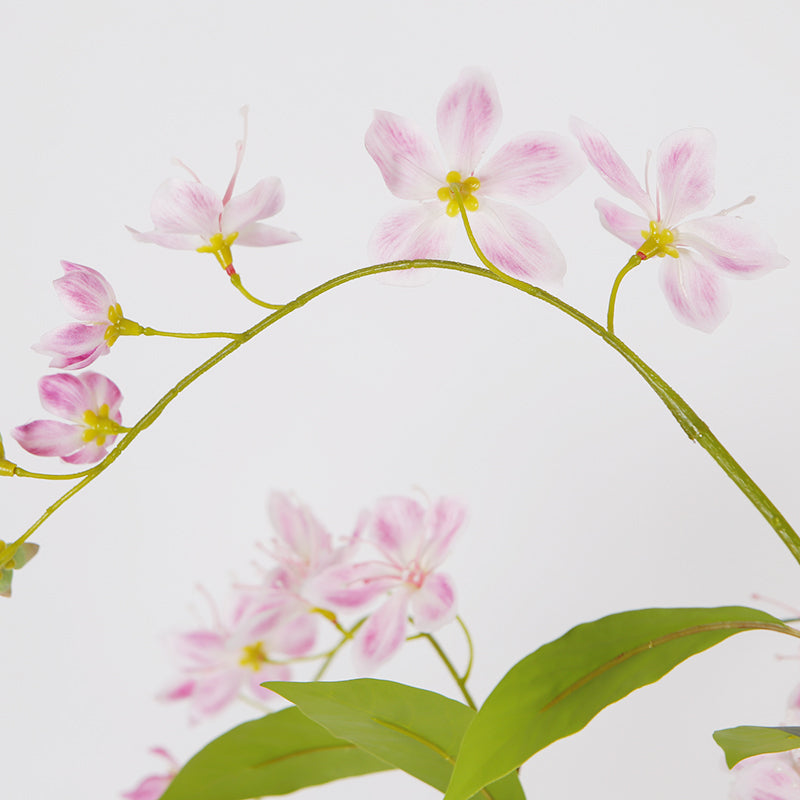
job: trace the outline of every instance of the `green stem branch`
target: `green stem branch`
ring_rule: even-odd
[[[167,332],[154,329],[150,327],[144,327],[142,330],[142,335],[149,336],[154,336],[175,338],[190,339],[225,338],[236,340],[241,334],[226,332],[212,332],[190,333]]]
[[[427,639],[431,644],[443,662],[458,686],[467,704],[474,710],[478,709],[466,686],[466,676],[462,677],[460,676],[449,658],[432,634],[425,633],[421,636]]]
[[[637,253],[632,256],[627,263],[618,274],[613,284],[609,300],[607,316],[607,329],[609,333],[614,334],[614,318],[616,298],[621,282],[628,273],[642,262],[642,258]]]
[[[253,295],[243,286],[240,274],[234,272],[234,273],[230,275],[230,280],[234,287],[246,298],[253,303],[263,308],[277,310],[284,307],[278,304],[271,304],[260,300]]]

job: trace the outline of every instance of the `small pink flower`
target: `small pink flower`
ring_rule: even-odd
[[[751,757],[739,762],[732,770],[732,779],[731,796],[732,800],[800,800],[800,773],[796,762],[792,755],[794,751],[768,754]]]
[[[284,205],[284,193],[281,181],[275,177],[262,179],[250,190],[234,197],[233,192],[244,155],[247,137],[247,106],[242,109],[244,119],[244,137],[236,145],[237,155],[233,174],[223,197],[201,182],[195,173],[186,168],[194,180],[168,179],[157,189],[151,205],[151,216],[154,226],[153,231],[141,232],[127,228],[138,241],[154,243],[171,249],[185,249],[213,253],[222,267],[230,274],[234,274],[230,247],[234,243],[247,246],[270,246],[296,241],[300,238],[294,233],[259,222],[278,213]]]
[[[149,776],[142,781],[137,787],[130,791],[122,793],[122,797],[128,800],[159,800],[162,796],[180,768],[174,758],[163,748],[152,748],[151,752],[165,759],[169,765],[169,770],[166,774]]]
[[[662,142],[656,156],[657,181],[654,196],[650,191],[646,175],[645,189],[602,134],[581,120],[572,119],[572,130],[590,161],[609,185],[640,208],[646,216],[631,213],[607,200],[599,199],[595,203],[603,227],[636,249],[640,258],[662,257],[660,278],[663,291],[675,316],[684,323],[707,332],[714,330],[729,312],[730,294],[721,278],[722,274],[743,278],[753,278],[787,264],[787,259],[778,253],[775,244],[756,224],[728,214],[739,206],[709,216],[687,220],[688,216],[706,208],[714,194],[715,141],[710,131],[697,127],[675,132]],[[753,201],[750,197],[740,205]]]
[[[256,603],[251,597],[243,594],[237,602],[229,624],[223,624],[216,613],[213,628],[196,630],[174,636],[173,645],[182,664],[182,679],[160,695],[165,700],[189,699],[191,707],[190,716],[194,722],[200,717],[215,714],[234,700],[242,689],[247,688],[259,699],[265,700],[274,695],[259,685],[268,680],[290,680],[289,666],[271,662],[272,658],[295,657],[306,654],[314,644],[306,626],[296,626],[273,606]]]
[[[64,373],[42,377],[39,382],[40,399],[44,409],[71,422],[67,423],[48,420],[39,420],[14,428],[11,434],[23,448],[34,455],[57,456],[71,464],[87,464],[102,460],[118,434],[127,430],[121,426],[122,419],[119,408],[123,398],[116,384],[104,376],[93,372],[85,372],[78,376]]]
[[[464,70],[457,81],[445,91],[437,109],[437,127],[445,157],[444,161],[416,124],[389,112],[377,111],[365,138],[366,148],[377,164],[390,191],[401,199],[416,201],[419,205],[391,214],[379,223],[369,246],[376,260],[448,257],[459,211],[449,186],[458,183],[475,235],[486,256],[502,270],[525,280],[560,281],[566,269],[565,258],[545,227],[537,220],[505,202],[531,204],[542,202],[565,188],[584,169],[580,153],[567,138],[548,132],[526,133],[510,141],[485,162],[480,160],[499,128],[502,112],[494,80],[482,70]]]
[[[61,261],[65,274],[53,282],[57,293],[68,313],[80,321],[57,328],[44,335],[32,348],[37,352],[52,356],[49,366],[60,369],[80,369],[93,363],[99,356],[107,354],[119,335],[140,333],[142,329],[138,324],[124,318],[111,286],[100,273],[88,267],[66,261]]]
[[[427,509],[409,497],[387,497],[380,501],[369,523],[369,536],[382,554],[385,560],[364,563],[360,569],[361,581],[375,589],[389,594],[382,606],[375,611],[359,629],[354,639],[354,656],[358,669],[365,673],[372,672],[394,654],[405,640],[407,618],[410,612],[416,627],[423,632],[431,632],[456,618],[456,595],[454,586],[449,576],[437,571],[448,554],[454,539],[465,518],[465,508],[455,499],[443,498]]]

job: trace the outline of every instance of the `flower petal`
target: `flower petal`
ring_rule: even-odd
[[[676,318],[687,325],[709,333],[715,329],[729,312],[731,303],[729,292],[724,283],[714,270],[692,254],[682,250],[679,258],[665,257],[660,269],[660,282],[669,304]]]
[[[84,376],[76,376],[63,373],[45,376],[39,380],[39,395],[42,406],[51,413],[74,422],[83,423],[85,410],[97,411],[98,407],[94,403],[94,394],[91,388],[84,380]]]
[[[273,226],[255,222],[239,230],[239,235],[236,240],[236,244],[255,247],[270,246],[299,241],[300,237],[296,233]]]
[[[61,457],[63,461],[72,464],[86,464],[95,463],[103,459],[108,454],[108,449],[116,439],[116,435],[106,437],[104,446],[100,447],[94,442],[90,442],[85,444],[77,451],[71,455]]]
[[[39,342],[33,345],[32,349],[38,353],[53,356],[49,366],[61,369],[79,369],[92,363],[100,356],[109,353],[109,347],[105,340],[104,335],[108,325],[88,325],[77,323],[73,323],[53,330],[42,336]]]
[[[88,267],[61,260],[65,275],[55,280],[53,284],[59,297],[69,314],[78,320],[90,322],[108,321],[109,307],[116,304],[116,298],[110,285],[100,273]]]
[[[649,220],[627,211],[614,203],[604,199],[600,198],[595,201],[595,207],[599,214],[601,224],[607,230],[631,246],[637,249],[641,246],[645,238],[641,232],[649,230]]]
[[[585,164],[579,149],[570,139],[554,133],[538,132],[521,135],[511,140],[496,152],[480,169],[480,193],[501,200],[531,204],[539,203],[555,195],[568,185],[583,171]]]
[[[425,135],[413,122],[390,112],[375,110],[374,118],[365,135],[365,147],[379,168],[388,189],[396,196],[402,199],[423,201],[433,199],[440,187],[444,185],[447,171],[438,155]]]
[[[105,376],[101,374],[93,372],[85,372],[80,377],[88,388],[92,393],[95,403],[92,410],[98,410],[104,405],[109,406],[109,417],[121,421],[118,417],[119,407],[123,399],[122,394],[116,384]]]
[[[446,624],[455,618],[457,610],[455,588],[449,576],[439,573],[428,576],[422,587],[411,595],[411,613],[415,627],[424,632],[432,632]]]
[[[472,227],[479,245],[489,260],[504,272],[524,281],[553,284],[561,281],[566,271],[566,260],[548,230],[539,222],[528,214],[514,207],[488,201],[483,199],[478,212],[471,215]]]
[[[489,74],[476,68],[464,69],[457,81],[446,90],[437,108],[437,127],[449,170],[459,171],[464,179],[473,173],[481,157],[495,135],[502,119],[502,111],[496,85]]]
[[[431,258],[445,258],[450,254],[453,229],[452,220],[445,215],[443,205],[439,201],[412,206],[391,214],[380,221],[372,235],[368,247],[370,258],[379,263],[395,260],[409,260]]]
[[[800,800],[800,775],[794,764],[790,753],[776,753],[747,758],[737,764],[731,771],[732,779],[731,796],[732,800]]]
[[[202,183],[173,178],[164,182],[156,191],[151,204],[151,216],[158,233],[198,234],[206,238],[219,231],[219,218],[223,211],[222,203],[216,192]]]
[[[402,590],[398,590],[390,596],[380,608],[368,618],[355,635],[353,646],[353,656],[356,669],[360,674],[370,674],[392,657],[402,645],[405,639],[408,593]]]
[[[282,182],[276,176],[260,180],[256,185],[246,192],[230,199],[224,207],[220,223],[223,234],[227,236],[248,226],[250,223],[270,217],[277,213],[282,209],[285,200]]]
[[[198,678],[191,699],[191,720],[195,720],[201,715],[207,716],[212,715],[220,711],[236,698],[245,675],[241,670],[227,669],[214,674]]]
[[[84,445],[82,428],[77,426],[61,422],[49,420],[38,420],[12,429],[11,436],[27,451],[35,455],[48,456],[66,456]]]
[[[392,564],[404,567],[421,555],[426,533],[425,529],[426,511],[420,504],[411,498],[401,496],[383,497],[378,501],[370,525],[371,539]]]
[[[428,524],[430,535],[423,554],[420,559],[422,567],[428,572],[437,568],[445,559],[449,553],[455,538],[464,522],[466,515],[466,508],[463,503],[453,498],[440,498],[428,513]]]
[[[153,243],[170,249],[189,250],[194,250],[206,244],[206,240],[198,234],[189,234],[163,233],[155,230],[147,232],[141,232],[134,229],[127,225],[127,229],[137,241],[145,243]]]
[[[677,224],[688,215],[706,207],[714,195],[714,163],[716,147],[713,135],[708,129],[691,128],[675,132],[663,140],[658,150],[657,161],[658,188],[660,204],[660,218],[668,226]]]
[[[691,246],[717,267],[733,275],[746,278],[757,277],[776,268],[785,267],[788,263],[788,259],[778,253],[775,243],[760,226],[753,222],[739,217],[723,215],[717,215],[686,222],[680,225],[678,233],[677,243]]]
[[[630,169],[602,133],[585,122],[573,116],[570,120],[570,129],[577,138],[580,145],[592,165],[612,188],[638,205],[649,219],[655,219],[656,211],[650,198],[636,179]]]

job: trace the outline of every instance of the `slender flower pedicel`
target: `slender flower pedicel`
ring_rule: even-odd
[[[444,93],[437,110],[437,127],[445,157],[444,161],[420,129],[412,122],[390,112],[377,111],[365,138],[366,148],[378,166],[389,190],[400,199],[417,201],[418,205],[389,215],[379,223],[369,246],[377,260],[446,258],[450,252],[459,212],[452,188],[457,186],[462,195],[480,245],[496,266],[510,275],[535,282],[559,282],[567,268],[564,257],[547,229],[531,216],[507,203],[536,204],[556,195],[579,175],[584,165],[580,153],[568,138],[549,132],[525,133],[511,140],[485,162],[480,160],[500,126],[502,111],[494,80],[485,72],[469,68]]]
[[[595,202],[602,226],[635,249],[639,262],[657,256],[662,259],[660,278],[663,291],[674,314],[680,321],[706,332],[714,330],[729,312],[730,295],[720,275],[748,278],[757,277],[788,263],[765,232],[754,223],[730,214],[737,206],[707,217],[686,219],[690,215],[706,208],[714,194],[715,141],[710,131],[698,127],[677,131],[662,142],[656,155],[657,178],[654,192],[650,192],[649,181],[643,189],[630,169],[601,133],[576,117],[572,119],[572,129],[589,160],[609,185],[640,208],[646,216],[631,213],[607,200],[599,199]]]
[[[124,800],[159,800],[179,770],[180,766],[170,753],[163,748],[152,748],[151,752],[165,760],[170,768],[166,773],[147,777],[136,787],[130,791],[121,793]]]

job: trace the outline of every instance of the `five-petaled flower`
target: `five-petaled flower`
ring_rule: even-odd
[[[384,558],[359,565],[360,581],[374,591],[388,594],[384,602],[359,628],[354,641],[354,658],[358,669],[365,673],[371,672],[391,657],[401,646],[405,639],[407,620],[410,611],[415,627],[424,632],[431,632],[456,618],[456,595],[453,583],[449,576],[437,571],[447,556],[465,517],[465,509],[461,503],[451,498],[442,498],[427,509],[411,498],[395,496],[382,499],[378,504],[369,522],[369,537]]]
[[[23,448],[34,455],[57,456],[67,463],[86,464],[102,460],[118,434],[127,430],[121,425],[122,419],[119,408],[123,398],[119,388],[107,377],[92,371],[77,375],[64,373],[42,377],[39,382],[40,401],[45,410],[70,421],[69,423],[47,420],[39,420],[14,428],[11,434]]]
[[[88,267],[62,260],[61,264],[65,274],[52,283],[67,312],[80,321],[57,328],[44,335],[32,348],[37,352],[52,356],[49,366],[60,369],[80,369],[93,363],[99,356],[107,354],[119,335],[139,335],[143,328],[131,320],[126,319],[110,285],[100,273]]]
[[[374,257],[380,260],[448,257],[459,208],[452,187],[457,185],[479,244],[487,257],[500,269],[516,277],[539,282],[561,280],[566,268],[564,256],[545,227],[530,215],[506,203],[534,204],[548,199],[568,185],[584,169],[580,152],[568,138],[549,132],[526,133],[511,140],[484,163],[480,159],[500,126],[502,111],[493,78],[481,71],[469,68],[444,93],[437,110],[438,133],[445,155],[444,161],[415,124],[390,112],[378,111],[365,136],[366,148],[380,169],[388,190],[401,199],[418,201],[419,205],[391,214],[379,223],[369,245]]]
[[[656,155],[656,189],[653,197],[646,177],[645,190],[602,133],[580,120],[574,118],[571,126],[589,160],[609,185],[640,208],[645,217],[629,212],[607,200],[599,199],[595,202],[602,226],[635,249],[642,260],[657,256],[663,257],[660,275],[662,287],[672,311],[679,320],[708,333],[716,328],[730,310],[730,295],[720,273],[743,278],[756,277],[788,263],[787,259],[778,253],[774,242],[754,223],[729,214],[736,206],[711,216],[687,220],[687,216],[706,208],[714,194],[714,171],[715,141],[710,131],[698,128],[680,130],[667,137],[661,144]]]
[[[146,778],[135,788],[131,791],[122,793],[122,797],[128,800],[159,800],[165,792],[179,770],[179,765],[169,752],[162,748],[152,748],[151,752],[165,759],[169,766],[168,772],[158,775],[153,775]]]
[[[200,181],[196,174],[182,164],[192,176],[192,180],[173,178],[166,181],[157,189],[151,204],[151,216],[154,226],[153,231],[141,232],[127,228],[138,241],[154,243],[168,248],[195,250],[214,254],[221,266],[232,276],[235,272],[230,248],[233,243],[254,247],[276,245],[299,240],[297,234],[259,222],[278,213],[284,205],[284,193],[281,181],[276,176],[263,179],[247,192],[232,196],[245,151],[247,136],[247,107],[242,109],[245,123],[243,139],[236,144],[237,154],[233,174],[222,198],[212,189]]]

